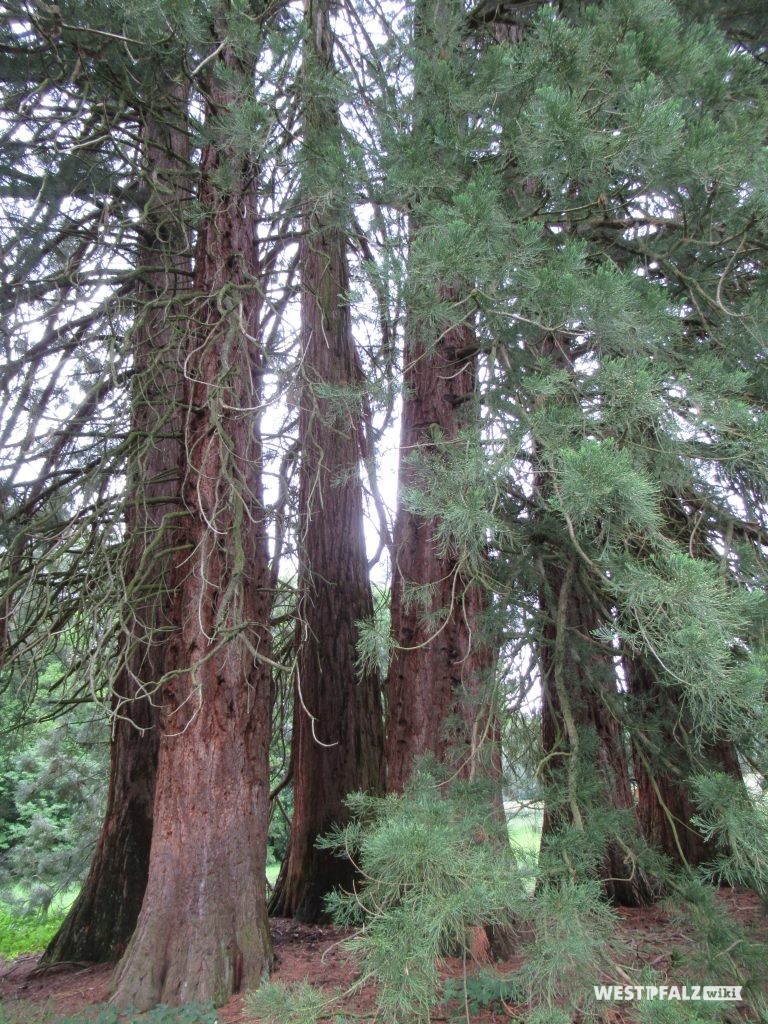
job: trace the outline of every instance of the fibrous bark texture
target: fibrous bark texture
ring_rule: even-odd
[[[347,296],[349,288],[346,235],[338,223],[340,211],[326,208],[310,194],[300,252],[302,336],[300,393],[299,594],[292,758],[294,811],[288,849],[269,910],[275,914],[316,922],[324,917],[323,897],[335,887],[351,888],[356,873],[350,861],[314,847],[316,838],[349,819],[343,800],[352,791],[380,792],[383,787],[383,722],[378,673],[357,670],[357,621],[373,618],[373,606],[366,556],[360,471],[362,426],[360,392],[363,382],[352,333]],[[305,7],[312,32],[305,53],[305,64],[332,73],[332,39],[327,5],[312,0]],[[312,147],[338,133],[338,112],[327,98],[305,100],[306,160],[319,157]]]
[[[221,1002],[243,987],[256,987],[270,968],[272,957],[265,902],[265,874],[271,693],[270,582],[261,472],[262,455],[259,416],[262,369],[254,181],[256,169],[249,158],[209,144],[202,153],[200,204],[205,213],[198,227],[193,298],[189,303],[185,355],[185,438],[187,469],[183,492],[187,512],[179,526],[178,543],[186,552],[180,565],[173,635],[169,641],[160,720],[160,743],[148,885],[136,930],[116,973],[114,1002],[144,1009],[159,1002],[175,1005],[195,1000]],[[208,114],[220,116],[236,103],[234,82],[250,82],[251,72],[235,57],[226,39],[226,26],[217,26],[220,39],[207,87]]]
[[[438,539],[439,521],[411,511],[404,499],[408,492],[421,487],[419,461],[441,457],[440,445],[454,439],[465,424],[461,410],[470,408],[475,389],[475,358],[461,354],[473,350],[474,336],[469,325],[458,325],[444,334],[431,349],[413,342],[406,344],[397,513],[394,532],[394,557],[392,587],[392,632],[396,642],[387,682],[387,789],[400,792],[412,775],[415,759],[428,754],[454,767],[460,777],[469,777],[477,767],[481,740],[490,738],[486,686],[493,661],[492,652],[482,643],[480,623],[488,597],[482,588],[463,577],[458,558]],[[428,595],[427,605],[418,595]]]
[[[157,753],[157,712],[155,692],[164,671],[173,595],[172,517],[179,512],[181,469],[181,375],[174,331],[175,299],[188,284],[191,256],[183,220],[188,178],[188,137],[184,129],[186,89],[167,80],[158,82],[158,98],[148,111],[142,128],[146,177],[153,180],[140,234],[138,294],[144,310],[131,333],[134,366],[131,429],[137,445],[129,467],[123,630],[119,671],[114,683],[109,793],[104,821],[82,891],[44,954],[42,962],[117,960],[123,953],[136,924],[146,886],[150,850]]]

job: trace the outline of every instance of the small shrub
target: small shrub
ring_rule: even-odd
[[[517,986],[510,982],[510,977],[486,970],[481,970],[462,979],[449,978],[444,987],[443,998],[444,1002],[464,1003],[472,1015],[490,1008],[502,1008],[509,1001],[517,1001]]]
[[[490,791],[481,784],[454,784],[446,789],[437,774],[423,768],[404,794],[379,798],[357,795],[348,802],[354,818],[348,827],[323,841],[324,845],[351,856],[361,868],[364,880],[354,893],[334,893],[327,901],[338,923],[365,925],[349,944],[360,957],[362,972],[361,984],[370,979],[377,984],[379,1016],[388,1021],[426,1020],[439,995],[439,961],[447,955],[469,955],[477,927],[512,928],[516,905],[525,899],[525,888],[508,845],[504,823],[494,821]]]
[[[518,998],[545,1013],[567,1010],[583,1012],[591,1007],[594,1000],[594,986],[605,973],[611,974],[612,966],[620,952],[616,929],[617,920],[615,912],[602,900],[598,881],[564,881],[543,886],[528,908],[528,922],[534,935],[524,950],[526,957],[524,965],[510,978],[518,984]]]
[[[244,1004],[247,1012],[266,1024],[313,1024],[321,1018],[328,1018],[330,1009],[338,1000],[338,994],[334,993],[329,994],[304,982],[287,985],[269,982],[264,984],[257,990],[246,994]]]

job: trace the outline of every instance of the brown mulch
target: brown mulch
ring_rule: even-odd
[[[51,1024],[59,1018],[81,1012],[109,1000],[111,965],[68,964],[38,971],[38,955],[26,955],[11,961],[0,961],[0,1024]],[[333,926],[307,926],[288,919],[273,919],[271,923],[276,960],[273,980],[289,983],[304,981],[328,991],[347,989],[360,975],[352,954],[341,945],[348,933]],[[675,915],[658,907],[620,910],[621,929],[628,955],[624,965],[631,972],[647,964],[674,982],[674,965],[679,954],[691,946],[692,938]],[[724,890],[717,897],[743,926],[768,940],[768,919],[764,905],[757,895],[747,890]],[[361,1022],[373,1020],[375,997],[370,986],[344,999],[342,1010],[351,1013]],[[255,1019],[244,1010],[242,996],[235,996],[218,1011],[218,1024],[249,1024]],[[481,1024],[513,1020],[524,1013],[525,1007],[507,1006],[500,1010],[472,1016],[472,1021]],[[438,1009],[434,1021],[463,1019],[463,1007],[450,1010]],[[461,978],[463,967],[460,960],[447,960],[444,971],[446,977]],[[616,1003],[615,1012],[607,1014],[618,1024],[627,1019],[627,1007]],[[519,956],[496,965],[501,972],[520,965]],[[620,983],[630,979],[614,978],[599,980]]]

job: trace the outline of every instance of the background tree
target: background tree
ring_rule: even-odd
[[[397,509],[393,541],[391,628],[394,643],[387,685],[387,788],[400,792],[413,772],[415,759],[429,753],[464,777],[473,777],[483,755],[488,769],[496,755],[489,752],[495,730],[488,689],[495,657],[482,620],[489,603],[487,591],[481,582],[484,539],[481,534],[463,553],[451,531],[451,521],[434,509],[426,480],[445,472],[451,460],[443,457],[453,447],[472,446],[472,436],[478,429],[476,398],[477,358],[468,294],[472,288],[471,275],[450,273],[435,256],[433,236],[461,198],[472,166],[466,121],[455,110],[456,93],[467,86],[466,55],[462,53],[463,9],[446,3],[419,3],[414,10],[414,91],[411,136],[400,140],[400,178],[410,209],[408,276],[410,304],[403,354],[403,391]],[[479,749],[488,740],[484,756]]]
[[[348,819],[344,797],[359,790],[377,793],[383,788],[383,723],[378,672],[357,666],[358,622],[374,616],[364,534],[360,464],[365,445],[361,403],[364,379],[351,328],[347,242],[350,215],[347,198],[342,192],[347,174],[333,60],[334,37],[329,6],[321,0],[307,0],[301,84],[303,94],[301,184],[304,212],[299,253],[301,292],[301,347],[298,390],[300,406],[299,424],[300,480],[297,529],[299,569],[292,758],[294,808],[289,845],[270,908],[273,913],[312,922],[324,916],[323,898],[336,886],[351,888],[355,873],[352,862],[315,847],[317,838]]]
[[[127,511],[125,560],[121,567],[125,582],[125,612],[118,673],[112,685],[112,735],[109,790],[105,819],[86,881],[65,922],[45,952],[44,962],[118,960],[134,929],[144,895],[149,865],[158,735],[157,690],[164,673],[165,645],[173,626],[170,617],[173,604],[173,524],[179,514],[182,471],[181,364],[179,357],[179,314],[173,299],[188,286],[191,267],[186,212],[190,199],[189,135],[186,126],[187,87],[168,78],[158,86],[158,76],[167,74],[159,63],[153,60],[154,110],[145,100],[142,113],[143,178],[148,197],[140,230],[137,296],[138,320],[132,332],[133,354],[131,434],[137,446],[129,461],[127,486],[131,501]]]
[[[225,4],[213,14],[210,56],[202,84],[212,136],[202,152],[198,229],[192,294],[185,308],[184,377],[185,514],[178,523],[175,544],[184,555],[177,566],[176,598],[160,699],[160,743],[148,883],[136,930],[116,972],[114,1001],[147,1009],[158,1002],[221,1001],[244,986],[256,986],[270,969],[272,957],[265,898],[265,868],[269,788],[269,750],[272,693],[270,616],[273,602],[263,494],[260,425],[263,355],[260,339],[260,272],[255,203],[259,164],[218,137],[216,119],[236,110],[252,80],[262,25]]]

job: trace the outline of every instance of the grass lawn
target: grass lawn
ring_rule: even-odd
[[[541,808],[531,807],[525,807],[521,809],[513,811],[507,822],[508,833],[512,847],[528,854],[538,854],[543,814]]]
[[[25,953],[42,951],[58,929],[77,893],[77,889],[57,898],[47,913],[20,911],[17,907],[4,903],[0,903],[0,957],[11,959]]]

